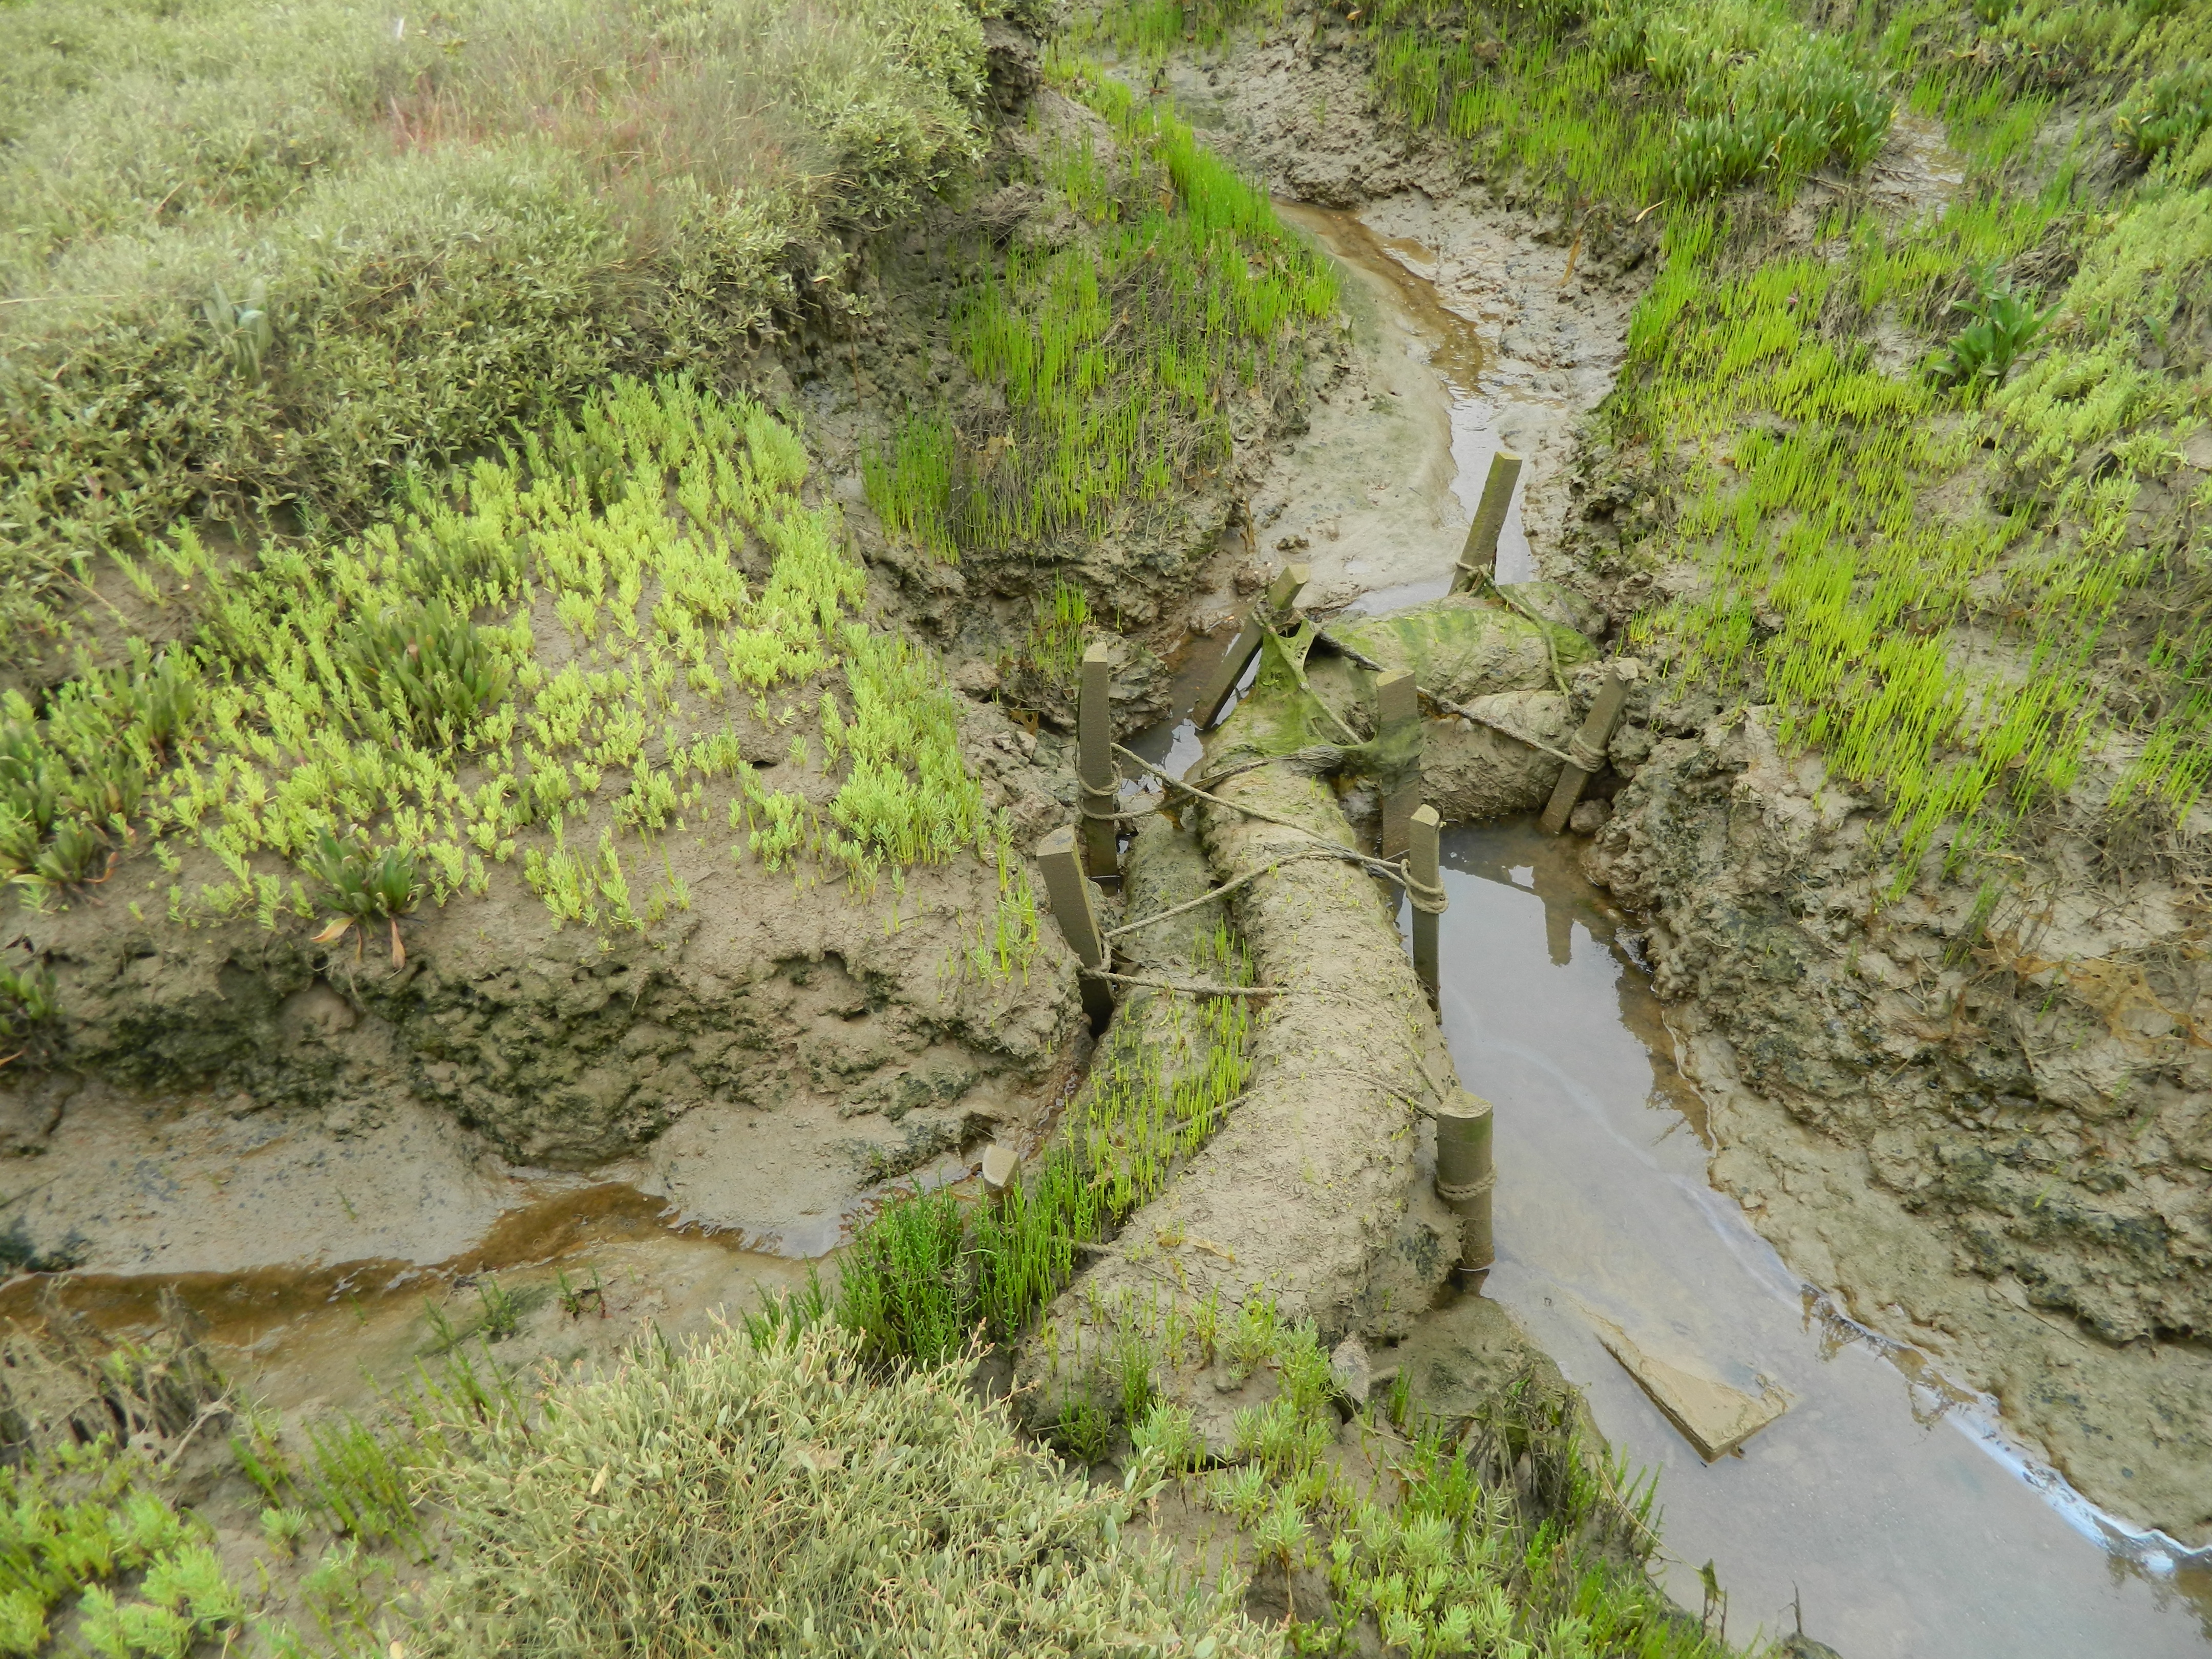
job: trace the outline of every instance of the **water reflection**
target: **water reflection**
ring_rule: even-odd
[[[2206,1568],[2121,1529],[2006,1442],[1983,1403],[1948,1385],[1914,1354],[1878,1343],[1802,1283],[1705,1176],[1705,1153],[1656,1001],[1627,950],[1626,921],[1574,869],[1568,843],[1518,823],[1449,831],[1443,1020],[1463,1079],[1497,1105],[1498,1265],[1486,1285],[1585,1391],[1601,1429],[1634,1462],[1660,1468],[1669,1589],[1692,1607],[1701,1600],[1695,1567],[1711,1558],[1735,1609],[1732,1636],[1787,1632],[1793,1598],[1802,1596],[1808,1629],[1850,1656],[2203,1655],[2212,1632]],[[1644,1348],[1756,1393],[1759,1378],[1778,1378],[1796,1398],[1791,1411],[1734,1455],[1705,1466],[1598,1342],[1592,1318],[1617,1322]]]

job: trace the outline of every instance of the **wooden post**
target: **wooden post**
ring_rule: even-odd
[[[1019,1161],[1013,1149],[1005,1144],[994,1142],[985,1149],[980,1171],[988,1201],[995,1208],[1004,1205]]]
[[[1570,740],[1568,753],[1572,758],[1565,764],[1540,822],[1548,833],[1558,834],[1565,825],[1590,777],[1605,765],[1606,748],[1622,714],[1629,693],[1630,681],[1616,668],[1610,670],[1578,732]]]
[[[1495,1263],[1492,1204],[1495,1181],[1492,1152],[1492,1108],[1489,1103],[1462,1090],[1454,1089],[1436,1114],[1437,1136],[1435,1188],[1439,1197],[1462,1218],[1462,1237],[1459,1271],[1477,1273]]]
[[[1446,906],[1440,879],[1439,816],[1432,805],[1424,805],[1410,816],[1408,857],[1408,899],[1413,908],[1412,927],[1413,962],[1419,977],[1432,1004],[1437,997],[1439,981],[1439,919]]]
[[[1414,758],[1412,768],[1383,799],[1381,857],[1392,861],[1404,855],[1409,846],[1411,817],[1421,803],[1423,782],[1419,763],[1421,735],[1416,677],[1408,670],[1381,677],[1376,684],[1376,737],[1382,739],[1409,731]]]
[[[1237,634],[1194,706],[1192,717],[1201,732],[1213,726],[1256,652],[1267,627],[1293,608],[1308,580],[1310,568],[1302,563],[1292,563],[1278,574],[1261,601],[1248,613]]]
[[[1081,665],[1078,714],[1078,775],[1085,867],[1091,878],[1097,879],[1117,875],[1119,862],[1118,833],[1119,773],[1112,755],[1113,732],[1110,703],[1109,648],[1103,642],[1094,642],[1086,649]]]
[[[1498,543],[1522,464],[1522,456],[1502,449],[1494,454],[1482,493],[1453,577],[1452,592],[1468,591],[1494,579]]]
[[[1045,878],[1048,904],[1065,937],[1084,969],[1103,971],[1109,967],[1107,946],[1093,907],[1091,886],[1084,872],[1073,825],[1052,830],[1039,844],[1036,854]],[[1110,984],[1087,973],[1080,976],[1084,1005],[1095,1032],[1103,1030],[1113,1013],[1114,1005]]]

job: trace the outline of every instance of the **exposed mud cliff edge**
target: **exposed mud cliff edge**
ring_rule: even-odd
[[[2063,840],[2021,872],[2037,903],[1993,909],[1962,884],[1931,880],[1893,902],[1865,848],[1881,817],[1828,780],[1816,763],[1778,755],[1764,711],[1661,705],[1652,729],[1617,740],[1617,755],[1651,744],[1587,858],[1592,875],[1652,918],[1645,948],[1675,1025],[1683,1066],[1708,1098],[1716,1182],[1736,1195],[1800,1273],[1845,1296],[1853,1316],[1992,1391],[2081,1488],[2119,1512],[2195,1543],[2212,1534],[2212,1370],[2203,1346],[2212,1321],[2212,1234],[2205,1171],[2212,1167],[2212,975],[2204,969],[2203,872],[2212,836],[2203,810],[2131,878],[2096,868],[2093,840]]]

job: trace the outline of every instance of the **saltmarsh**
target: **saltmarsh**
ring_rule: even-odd
[[[932,657],[859,617],[867,575],[846,552],[839,510],[802,498],[808,459],[798,435],[757,405],[671,380],[618,382],[569,420],[446,479],[411,482],[405,511],[356,538],[271,548],[251,568],[229,565],[186,528],[154,550],[180,594],[195,593],[199,641],[68,683],[43,714],[12,695],[0,763],[0,822],[19,884],[39,902],[69,903],[141,843],[175,878],[140,890],[173,921],[335,915],[326,942],[358,924],[403,952],[398,921],[418,905],[485,891],[501,866],[520,874],[559,921],[640,929],[690,905],[689,889],[661,848],[670,835],[719,839],[733,859],[811,879],[825,868],[859,886],[963,854],[992,860],[1000,878],[1000,914],[984,927],[977,963],[999,975],[1024,964],[1036,939],[1036,910],[1003,815],[992,814],[959,756],[957,702]],[[228,876],[192,883],[179,873],[198,848],[219,859]],[[777,766],[824,781],[812,795],[767,781]],[[169,604],[167,588],[140,571],[149,600]]]
[[[424,12],[339,0],[272,7],[254,0],[37,0],[0,11],[0,655],[50,660],[110,550],[141,556],[180,514],[210,513],[247,528],[370,519],[407,471],[463,458],[524,425],[540,426],[615,374],[720,366],[802,305],[845,304],[843,229],[900,216],[982,152],[983,13],[960,0],[852,0],[800,7],[774,0],[459,0]]]
[[[1336,312],[1334,270],[1278,220],[1266,194],[1196,141],[1189,127],[1078,60],[1053,59],[1048,77],[1105,120],[1107,143],[1085,137],[1049,147],[1037,171],[1050,208],[1085,226],[1084,236],[986,253],[971,270],[953,321],[953,344],[976,379],[1002,390],[1006,408],[983,429],[963,429],[949,408],[925,404],[905,410],[895,433],[866,462],[867,492],[887,527],[941,559],[1122,532],[1162,514],[1198,480],[1218,474],[1235,453],[1233,404],[1256,393],[1270,397],[1302,367],[1303,332]]]
[[[1635,639],[1680,676],[1776,708],[1783,741],[1820,750],[1838,778],[1878,790],[1889,811],[1884,850],[1901,889],[1937,845],[1953,867],[2004,838],[2027,807],[2070,787],[2092,758],[2107,764],[2111,807],[2145,799],[2184,817],[2212,777],[2212,696],[2205,689],[2208,484],[2185,450],[2212,410],[2199,296],[2212,270],[2212,119],[2202,92],[2212,30],[2201,9],[2150,4],[1862,7],[1817,33],[1778,3],[1695,8],[1632,0],[1492,7],[1407,1],[1376,9],[1377,82],[1405,119],[1445,126],[1487,165],[1571,212],[1661,219],[1663,268],[1632,321],[1628,363],[1597,432],[1661,481],[1672,510],[1609,574],[1695,572],[1635,624]],[[1848,188],[1825,190],[1811,234],[1784,235],[1781,215],[1814,172],[1838,182],[1875,154],[1896,106],[1941,123],[1968,171],[1954,198],[1897,213]],[[1934,344],[1917,362],[1877,362],[1874,339],[1885,327]]]

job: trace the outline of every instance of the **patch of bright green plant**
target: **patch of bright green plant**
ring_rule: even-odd
[[[7,1060],[19,1058],[40,1046],[59,1009],[55,978],[51,969],[35,963],[21,968],[0,966],[0,1043],[12,1049]]]
[[[1089,234],[1061,248],[1016,246],[979,276],[956,322],[956,344],[976,377],[1005,389],[1008,408],[996,431],[963,431],[939,409],[912,410],[887,448],[864,458],[869,497],[888,527],[943,559],[1093,532],[1143,510],[1227,461],[1233,449],[1230,405],[1295,362],[1297,330],[1334,312],[1336,283],[1328,264],[1280,225],[1265,193],[1199,143],[1188,126],[1082,66],[1054,60],[1054,77],[1107,118],[1114,137],[1108,154],[1088,143],[1063,145],[1048,157],[1042,183]]]
[[[640,927],[689,905],[689,890],[671,866],[649,892],[632,886],[630,842],[730,824],[738,853],[781,869],[809,854],[859,883],[971,850],[999,867],[1004,916],[988,971],[1023,968],[1035,941],[1026,878],[959,754],[957,701],[931,657],[856,620],[866,573],[845,555],[836,510],[800,500],[808,460],[797,436],[757,405],[674,380],[616,382],[568,419],[445,480],[413,479],[402,514],[356,537],[267,547],[250,566],[219,559],[189,527],[155,550],[160,562],[199,590],[199,641],[65,682],[40,714],[16,695],[0,723],[0,850],[14,847],[18,878],[43,902],[65,902],[73,885],[104,879],[117,852],[147,841],[173,873],[193,850],[221,860],[228,879],[169,888],[171,916],[335,914],[320,942],[378,928],[401,963],[400,918],[463,891],[485,892],[497,866],[512,865],[562,921]],[[763,786],[740,751],[743,722],[775,729],[810,708],[821,718],[827,763],[844,774],[827,805]]]
[[[1115,52],[1134,54],[1148,61],[1162,58],[1170,52],[1188,44],[1208,49],[1221,45],[1233,28],[1251,21],[1269,30],[1283,27],[1287,8],[1282,0],[1134,0],[1077,15],[1071,21],[1066,38],[1074,45],[1103,46]]]
[[[1707,586],[1641,620],[1638,637],[1773,708],[1781,741],[1820,749],[1838,776],[1877,788],[1887,805],[1900,887],[1941,836],[1953,866],[2002,837],[2027,804],[2069,787],[2112,718],[2100,690],[2116,665],[2139,664],[2169,689],[2118,794],[2153,793],[2185,812],[2212,771],[2199,757],[2206,701],[2187,678],[2203,631],[2152,595],[2186,575],[2192,554],[2183,544],[2130,544],[2130,509],[2142,485],[2172,468],[2180,436],[2209,411],[2203,388],[2141,361],[2194,273],[2212,271],[2212,223],[2201,200],[2155,171],[2082,250],[2080,271],[2052,307],[1983,283],[1968,325],[1925,380],[1883,373],[1863,337],[1881,314],[1931,327],[1948,313],[1957,270],[1994,270],[2042,240],[2071,206],[2072,164],[2032,196],[2013,193],[1985,152],[1965,193],[1940,216],[1899,224],[1832,214],[1820,253],[1759,252],[1721,210],[1674,216],[1664,231],[1665,268],[1631,322],[1631,368],[1607,414],[1618,437],[1695,456],[1681,478],[1676,521],[1638,556],[1692,561]],[[2156,613],[2171,617],[2152,631],[2116,619]],[[2006,505],[1960,511],[1960,496]]]
[[[1654,1490],[1586,1444],[1572,1391],[1527,1373],[1482,1400],[1471,1419],[1411,1423],[1398,1433],[1356,1401],[1350,1409],[1365,1454],[1348,1453],[1340,1440],[1340,1397],[1313,1327],[1286,1323],[1257,1295],[1238,1310],[1219,1347],[1237,1353],[1239,1373],[1272,1376],[1273,1397],[1237,1414],[1229,1465],[1213,1470],[1187,1408],[1156,1401],[1132,1419],[1131,1445],[1139,1480],[1170,1482],[1194,1505],[1218,1511],[1237,1528],[1237,1565],[1257,1577],[1281,1580],[1316,1565],[1325,1570],[1329,1595],[1322,1607],[1291,1600],[1285,1650],[1297,1653],[1346,1653],[1375,1643],[1408,1655],[1623,1653],[1719,1659],[1725,1645],[1682,1617],[1639,1570],[1658,1543],[1650,1513]]]
[[[840,1314],[882,1354],[936,1360],[969,1341],[978,1329],[1000,1340],[1024,1334],[1074,1276],[1081,1249],[1162,1190],[1175,1170],[1215,1134],[1249,1076],[1253,1017],[1246,998],[1170,997],[1139,1039],[1138,1021],[1116,1019],[1093,1058],[1090,1075],[1036,1173],[969,1223],[950,1194],[903,1195],[887,1205],[857,1237],[842,1269]],[[1231,983],[1250,984],[1253,969],[1242,945],[1223,926],[1200,942],[1195,969]]]
[[[131,1659],[133,1654],[179,1659],[195,1642],[234,1637],[244,1617],[244,1602],[216,1560],[206,1528],[158,1490],[150,1458],[103,1436],[88,1443],[58,1445],[14,1468],[0,1468],[0,1653],[28,1656],[42,1650],[57,1610],[67,1603],[76,1613],[79,1641],[104,1659]],[[118,1595],[106,1581],[143,1571],[137,1591]]]
[[[1540,0],[1499,6],[1465,0],[1382,0],[1368,15],[1376,43],[1377,85],[1394,110],[1417,126],[1440,125],[1487,155],[1494,167],[1517,172],[1567,200],[1638,210],[1663,199],[1687,202],[1760,178],[1783,189],[1825,166],[1858,169],[1873,158],[1888,129],[1892,101],[1879,69],[1846,40],[1810,29],[1778,0],[1729,0],[1713,6],[1674,0]]]
[[[1948,386],[2002,386],[2014,363],[2057,311],[2055,307],[2040,308],[2008,289],[1985,284],[1966,308],[1968,321],[1930,367],[1933,376]]]
[[[948,1193],[903,1195],[886,1206],[856,1237],[841,1266],[839,1317],[882,1355],[909,1358],[924,1365],[941,1364],[965,1351],[974,1337],[975,1290],[963,1238],[965,1224],[960,1204]]]
[[[82,886],[105,880],[119,850],[130,845],[151,775],[167,762],[178,740],[194,719],[199,696],[197,669],[189,654],[172,648],[156,656],[144,641],[132,641],[128,664],[109,671],[84,666],[36,709],[21,691],[10,691],[0,706],[0,868],[35,904],[63,900]]]

